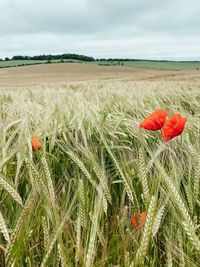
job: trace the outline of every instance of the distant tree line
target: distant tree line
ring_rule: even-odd
[[[97,58],[96,61],[107,61],[111,62],[118,61],[158,61],[156,60],[141,59],[122,58]],[[162,61],[168,61],[166,60],[158,60],[159,62]]]
[[[96,60],[92,57],[87,56],[83,55],[73,54],[68,53],[70,54],[53,55],[45,55],[27,56],[23,56],[19,55],[17,56],[13,56],[11,60],[73,60],[88,61],[92,61]]]
[[[188,60],[190,61],[184,60],[160,60],[146,59],[142,59],[120,58],[98,58],[94,60],[99,61],[103,61],[116,62],[125,61],[123,62],[130,61],[141,61],[156,62],[173,62],[186,63],[190,62],[191,63],[199,63],[200,61],[198,60]]]
[[[5,61],[9,61],[9,58],[7,56],[4,60],[1,58],[0,57],[0,62]]]
[[[117,58],[96,58],[88,56],[70,53],[64,53],[66,54],[54,55],[44,55],[28,56],[24,56],[20,55],[14,56],[11,58],[6,57],[4,60],[5,61],[14,60],[39,60],[37,61],[45,60],[49,62],[50,64],[51,60],[61,60],[63,63],[65,59],[66,60],[70,60],[89,61],[101,61],[108,62],[108,64],[118,62],[115,64],[119,64],[119,62],[121,62],[120,65],[122,62],[135,61],[140,61],[159,62],[170,62],[189,63],[187,62],[194,63],[199,63],[200,61],[196,60],[185,61],[183,60],[157,60],[145,59]],[[0,58],[0,61],[3,61],[3,59]]]

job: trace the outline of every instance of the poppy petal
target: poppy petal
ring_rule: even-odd
[[[169,112],[166,110],[156,109],[158,110],[156,110],[145,118],[140,124],[140,128],[144,128],[144,129],[153,131],[160,130],[163,126],[166,120],[166,118]]]
[[[146,219],[146,212],[144,210],[141,214],[141,224],[143,225],[145,223]]]
[[[179,136],[183,131],[184,130],[187,119],[188,118],[184,118],[179,114],[175,114],[167,120],[166,121],[162,129],[161,134],[162,139],[167,142],[174,138],[175,137]]]
[[[138,219],[137,220],[137,215],[134,211],[134,213],[131,219],[131,225],[136,228],[140,227],[139,226]]]

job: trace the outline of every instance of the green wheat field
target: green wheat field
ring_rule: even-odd
[[[183,88],[178,81],[172,85],[162,82],[157,87],[147,82],[128,84],[110,82],[102,83],[89,83],[55,87],[41,87],[0,90],[0,266],[27,267],[43,266],[54,267],[68,266],[99,267],[139,267],[186,266],[191,267],[200,266],[200,115],[200,90],[192,87]],[[159,132],[150,132],[139,128],[139,123],[156,108],[167,109],[172,114],[179,113],[188,119],[183,134],[166,143],[161,140]],[[133,227],[131,220],[134,211],[139,215],[144,211],[147,215],[144,225],[138,228]],[[42,145],[42,150],[33,153],[30,140],[36,133]]]

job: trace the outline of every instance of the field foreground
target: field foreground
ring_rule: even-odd
[[[168,70],[141,68],[136,68],[128,66],[107,66],[85,63],[55,63],[57,64],[38,65],[9,68],[4,68],[0,69],[0,88],[10,88],[23,87],[38,86],[42,85],[46,87],[53,85],[53,86],[58,85],[62,86],[67,84],[95,82],[110,81],[130,82],[137,81],[184,81],[192,83],[200,81],[200,70]]]
[[[196,82],[182,82],[144,81],[131,83],[115,82],[68,85],[53,88],[43,87],[0,90],[0,128],[0,151],[1,155],[0,168],[0,188],[1,192],[0,213],[0,266],[111,266],[182,266],[194,267],[200,265],[200,213],[200,185],[200,92]],[[179,113],[188,119],[185,130],[182,135],[166,143],[161,140],[159,132],[150,132],[138,128],[139,122],[156,108],[168,109],[171,114]],[[147,212],[146,220],[137,227],[130,223],[134,211],[140,219],[141,212]],[[30,141],[36,132],[42,144],[42,150],[33,152]]]

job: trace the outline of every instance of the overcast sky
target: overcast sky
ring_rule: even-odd
[[[24,55],[71,53],[76,53],[88,55],[96,57],[111,57],[161,59],[195,59],[200,60],[200,0],[0,0],[0,58],[9,57],[16,55]]]

